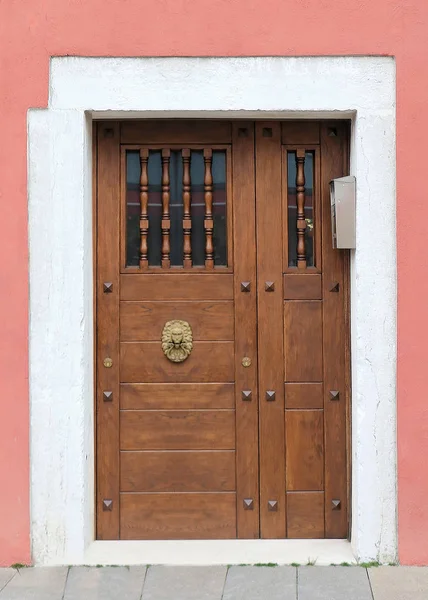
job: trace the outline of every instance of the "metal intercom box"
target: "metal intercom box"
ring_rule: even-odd
[[[333,247],[339,249],[354,249],[356,246],[356,180],[354,176],[345,177],[334,179],[330,182],[330,189]]]

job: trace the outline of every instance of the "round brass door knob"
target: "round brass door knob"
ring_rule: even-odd
[[[251,366],[252,363],[251,358],[247,357],[244,357],[242,360],[242,365],[245,367],[247,367]]]
[[[111,368],[113,364],[113,362],[111,358],[105,358],[103,362],[104,366],[107,368]]]

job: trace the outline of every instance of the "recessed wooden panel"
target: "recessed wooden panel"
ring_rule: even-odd
[[[178,363],[172,362],[164,356],[160,342],[121,342],[120,347],[120,372],[121,382],[138,383],[143,382],[152,383],[169,381],[174,382],[234,382],[234,342],[194,342],[191,354],[184,362]]]
[[[167,451],[157,452],[148,451],[144,452],[121,452],[121,492],[200,492],[235,491],[235,451]]]
[[[322,383],[285,383],[285,405],[286,409],[298,409],[323,408],[323,387]]]
[[[316,145],[320,143],[320,123],[316,121],[304,121],[301,120],[297,121],[287,121],[282,123],[282,144],[301,145],[301,144],[308,145]]]
[[[121,411],[120,418],[120,442],[121,450],[192,450],[196,449],[227,450],[235,449],[235,414],[233,410],[191,411],[177,411]]]
[[[187,321],[191,326],[193,334],[193,340],[233,340],[234,330],[233,301],[227,301],[215,302],[205,301],[203,302],[121,302],[120,311],[120,325],[121,341],[156,341],[160,339],[163,326],[169,320],[178,319]]]
[[[155,540],[168,539],[228,539],[236,537],[236,493],[187,493],[121,494],[120,515],[121,539],[134,540],[151,539]]]
[[[132,144],[174,144],[176,143],[181,145],[196,144],[231,143],[231,123],[226,121],[185,120],[142,120],[140,121],[125,121],[121,123],[121,143]]]
[[[182,274],[172,274],[168,273],[158,274],[126,274],[120,276],[120,299],[133,301],[160,300],[166,301],[173,300],[233,300],[233,275],[229,274]]]
[[[323,380],[322,342],[322,303],[318,301],[285,301],[284,306],[284,317],[285,337],[284,341],[285,357],[285,381],[290,382],[318,382]]]
[[[185,384],[167,383],[165,384],[120,384],[120,403],[121,409],[178,409],[235,408],[234,383],[222,384]]]
[[[322,298],[322,283],[320,274],[300,274],[284,274],[284,300],[316,300]]]
[[[323,410],[287,410],[285,414],[286,448],[286,491],[293,491],[322,490],[324,485],[323,414]]]
[[[292,538],[315,539],[324,537],[324,493],[320,492],[294,493],[287,493],[287,537]]]

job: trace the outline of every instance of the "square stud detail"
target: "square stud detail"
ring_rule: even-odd
[[[248,137],[248,129],[246,128],[238,128],[238,136],[239,138]]]
[[[265,282],[265,291],[268,292],[273,292],[275,289],[275,283],[272,281],[269,281]]]
[[[339,391],[335,390],[330,390],[330,400],[334,401],[338,401],[339,399],[340,394]]]
[[[244,498],[243,501],[244,510],[253,510],[254,508],[253,498]]]
[[[103,511],[112,511],[113,505],[113,501],[110,499],[104,499],[103,502]]]
[[[335,128],[329,128],[328,131],[328,136],[331,137],[337,137],[337,129]]]
[[[248,281],[243,281],[245,282],[241,282],[241,292],[250,292],[251,287],[251,283]]]
[[[339,283],[335,283],[337,284],[333,284],[330,290],[330,292],[337,293],[338,293],[340,288]]]
[[[272,137],[272,128],[263,128],[262,133],[263,137]]]
[[[269,391],[266,391],[266,400],[269,401],[275,401],[275,395],[276,395],[275,391],[271,390],[267,390]]]
[[[332,510],[341,510],[341,501],[338,499],[333,499],[332,502]]]
[[[111,391],[104,391],[103,394],[103,398],[104,402],[112,402],[113,398],[113,392]]]
[[[252,391],[250,390],[243,390],[241,393],[241,397],[243,401],[251,401],[252,399]]]
[[[105,282],[103,285],[103,292],[106,293],[112,293],[113,289],[113,284],[110,282]]]
[[[278,508],[278,501],[274,500],[269,500],[268,503],[268,511],[275,512],[277,512]]]
[[[104,129],[104,137],[107,138],[113,138],[114,136],[114,130],[111,128],[108,128]]]

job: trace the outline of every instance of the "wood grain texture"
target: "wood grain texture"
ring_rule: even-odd
[[[326,123],[321,126],[323,238],[325,242],[323,246],[323,329],[325,420],[325,514],[326,536],[332,538],[345,538],[348,530],[347,466],[346,445],[346,379],[345,370],[349,370],[349,364],[345,364],[345,356],[349,333],[345,328],[345,309],[348,293],[344,286],[344,268],[346,251],[332,250],[331,238],[330,200],[328,183],[331,179],[345,175],[346,149],[348,141],[348,123]],[[329,397],[329,390],[339,390],[341,400],[332,402]],[[341,499],[341,510],[332,510],[332,499]],[[339,292],[330,292],[335,283],[339,283]],[[330,135],[333,126],[336,136]]]
[[[259,406],[260,458],[260,529],[262,538],[284,538],[286,532],[284,446],[284,382],[283,306],[282,278],[283,270],[281,257],[283,257],[281,208],[282,204],[281,183],[281,125],[277,122],[256,122],[256,205],[257,227],[258,311],[259,382],[260,396]],[[266,402],[265,397],[266,390],[274,390],[276,394],[275,402]],[[271,500],[278,501],[278,511],[270,511],[267,504]],[[274,282],[276,289],[272,292],[265,292],[265,286],[268,281]]]
[[[323,408],[324,404],[323,391],[323,383],[285,383],[285,405],[286,409],[318,409]]]
[[[255,200],[254,123],[243,122],[233,123],[233,189],[234,209],[233,213],[234,251],[235,361],[237,477],[237,534],[239,538],[249,539],[259,537],[259,465],[257,351],[257,330],[256,245]],[[253,498],[253,510],[244,510],[244,498]],[[248,402],[242,400],[242,390],[251,390],[252,400]],[[250,357],[253,364],[245,369],[241,363],[243,357]],[[242,292],[240,284],[244,281],[250,282],[250,292]]]
[[[181,273],[168,273],[158,274],[126,274],[120,276],[120,299],[132,301],[160,300],[164,301],[179,300],[233,300],[233,275],[229,274]]]
[[[181,493],[127,494],[123,493],[121,497],[120,525],[121,539],[132,540],[138,540],[151,539],[155,540],[172,539],[228,539],[236,537],[236,493]]]
[[[138,383],[143,382],[152,383],[175,382],[234,382],[234,342],[194,342],[192,352],[184,362],[178,363],[171,362],[163,353],[160,340],[159,342],[121,342],[120,347],[120,375],[122,383]]]
[[[96,489],[97,539],[104,540],[119,539],[119,303],[119,165],[120,161],[119,148],[119,124],[115,122],[98,124],[98,154],[97,243],[96,314],[97,321],[96,336],[96,457]],[[103,511],[103,500],[112,500],[112,510]],[[106,390],[113,392],[111,402],[104,402],[103,393]],[[105,368],[102,361],[109,356],[113,362],[112,368]],[[104,282],[112,283],[112,293],[104,294]]]
[[[120,411],[120,442],[121,450],[235,450],[235,413],[231,410],[192,411],[177,410],[173,411]]]
[[[318,382],[323,380],[323,340],[322,303],[318,301],[284,301],[284,328],[285,378],[287,382]]]
[[[320,143],[320,121],[304,121],[300,120],[298,121],[285,121],[281,123],[282,135],[282,143],[292,145],[315,145]]]
[[[222,384],[187,384],[173,383],[143,384],[120,384],[120,409],[134,409],[138,410],[147,409],[214,409],[231,409],[235,407],[234,383]]]
[[[302,273],[298,274],[284,274],[284,300],[318,300],[322,299],[322,283],[320,274],[313,274]]]
[[[121,341],[160,341],[163,325],[169,320],[178,319],[187,321],[191,326],[194,340],[234,340],[234,309],[232,301],[212,302],[208,301],[182,302],[120,302],[120,329]]]
[[[324,518],[324,492],[295,492],[293,493],[287,493],[287,537],[290,538],[316,539],[325,537]]]
[[[235,478],[235,451],[164,451],[158,452],[148,451],[146,452],[122,452],[120,465],[121,479],[121,492],[200,492],[235,491],[236,487]]]
[[[227,143],[231,143],[231,123],[226,121],[184,120],[167,120],[169,119],[156,120],[148,119],[150,120],[130,121],[123,121],[121,124],[121,143],[124,144],[181,144],[185,147],[190,144],[206,144],[211,143],[216,144]]]
[[[324,444],[323,415],[323,410],[287,410],[285,414],[286,448],[286,491],[314,491],[323,490],[324,482],[324,457],[323,448]]]

